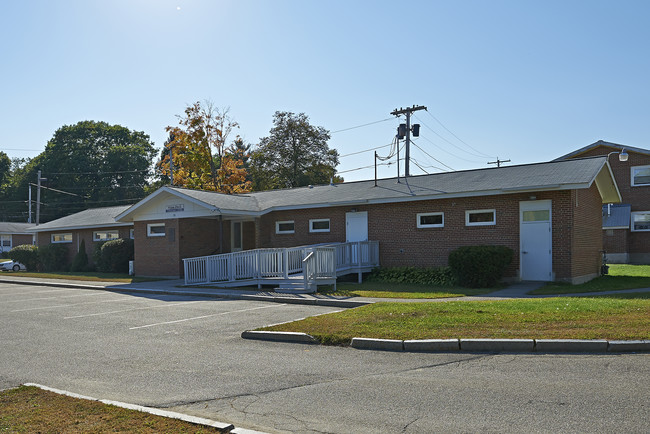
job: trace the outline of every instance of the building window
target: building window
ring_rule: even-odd
[[[57,234],[52,234],[51,237],[51,243],[71,243],[72,241],[72,233],[59,233]]]
[[[631,212],[631,225],[632,223],[631,231],[650,231],[650,211],[642,211],[638,212]]]
[[[631,168],[631,186],[650,186],[650,164],[645,166],[635,166]]]
[[[417,228],[427,228],[444,227],[444,213],[440,212],[436,213],[418,213],[416,217],[417,224]]]
[[[488,209],[486,210],[476,210],[466,211],[466,226],[473,226],[496,225],[496,211],[493,209]]]
[[[151,224],[147,224],[147,236],[150,237],[164,237],[165,235],[165,223],[153,223]]]
[[[293,234],[295,231],[295,226],[294,221],[276,221],[276,234]]]
[[[119,234],[118,230],[106,230],[102,231],[94,231],[93,234],[93,240],[96,241],[105,241],[117,239],[119,238]]]
[[[309,231],[313,233],[318,232],[330,232],[330,220],[328,219],[313,219],[309,220]]]
[[[129,237],[130,239],[134,239],[134,228],[130,228],[132,229],[129,229]]]

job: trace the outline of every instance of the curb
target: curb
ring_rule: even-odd
[[[312,305],[328,307],[355,308],[375,303],[371,301],[354,301],[310,298],[306,299],[278,296],[266,296],[242,294],[221,294],[217,293],[188,291],[138,288],[121,288],[113,286],[107,286],[84,284],[78,284],[63,282],[46,282],[19,280],[0,279],[0,282],[15,284],[44,286],[79,289],[102,290],[111,292],[152,294],[210,298],[223,299],[244,300],[269,302],[291,304]]]
[[[34,383],[25,383],[24,386],[30,386],[62,395],[68,396],[74,398],[100,402],[107,405],[111,405],[122,408],[143,412],[154,415],[175,419],[199,425],[214,427],[225,433],[242,434],[266,434],[263,432],[239,428],[235,428],[233,425],[208,419],[175,412],[116,401],[95,398],[78,394],[71,392],[50,387]]]
[[[362,350],[370,350],[404,352],[416,352],[435,353],[439,352],[506,353],[595,353],[650,352],[650,340],[644,340],[624,341],[556,339],[447,339],[409,340],[379,339],[354,337],[351,341],[350,347]],[[246,331],[241,334],[241,338],[283,342],[317,344],[320,342],[309,334],[294,332]]]

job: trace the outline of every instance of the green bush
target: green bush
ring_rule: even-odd
[[[92,256],[93,264],[97,271],[103,271],[106,267],[104,266],[102,254],[101,250],[102,246],[107,242],[105,241],[93,242],[93,246],[94,244]]]
[[[134,247],[133,240],[129,239],[118,239],[105,242],[101,247],[100,261],[96,265],[99,271],[105,272],[128,273],[128,265],[130,260],[133,260],[134,256]]]
[[[40,269],[47,272],[56,271],[65,271],[68,267],[68,246],[63,244],[52,244],[45,245],[38,248],[38,260],[40,264]]]
[[[80,244],[79,251],[75,256],[72,263],[71,267],[71,271],[76,272],[86,271],[88,267],[88,256],[86,252],[85,243],[85,239],[82,239]]]
[[[458,248],[450,253],[448,260],[449,265],[453,273],[456,277],[460,285],[472,288],[493,287],[501,280],[507,267],[512,261],[514,252],[510,248],[503,246],[493,246],[482,245],[478,246],[470,246]]]
[[[11,249],[9,253],[9,258],[15,261],[22,263],[26,267],[28,271],[37,271],[39,262],[38,257],[38,248],[35,246],[26,244],[17,246]]]
[[[437,286],[452,286],[457,283],[455,278],[449,267],[434,267],[430,268],[408,267],[378,267],[373,270],[368,277],[367,281],[373,281],[395,283],[404,283],[423,284]]]

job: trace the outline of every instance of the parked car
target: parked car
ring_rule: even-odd
[[[8,260],[0,262],[0,271],[26,271],[26,267],[21,263],[11,260]]]

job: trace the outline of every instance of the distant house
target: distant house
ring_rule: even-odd
[[[0,252],[8,252],[14,247],[25,244],[34,244],[34,237],[32,233],[27,230],[35,225],[31,223],[0,222]]]
[[[460,246],[484,244],[509,246],[516,254],[508,273],[510,279],[582,282],[598,276],[603,245],[602,228],[602,206],[609,203],[620,204],[621,196],[606,157],[601,157],[573,159],[543,163],[387,179],[354,182],[232,195],[170,187],[164,187],[114,217],[122,225],[133,225],[135,244],[135,271],[137,275],[182,277],[184,258],[262,248],[299,246],[338,242],[371,240],[379,242],[381,266],[446,266],[449,253]]]
[[[609,156],[609,163],[621,194],[622,202],[602,205],[603,247],[610,263],[627,263],[650,264],[650,150],[626,146],[601,140],[559,158],[555,161],[597,156]],[[624,149],[628,156],[627,161],[620,161],[618,157]]]
[[[41,246],[52,243],[68,246],[68,260],[70,263],[80,249],[81,241],[85,239],[85,246],[89,261],[91,264],[94,246],[96,242],[122,238],[133,238],[133,223],[116,222],[115,217],[131,206],[119,206],[89,209],[42,224],[30,227],[29,232],[35,234],[37,246]]]

